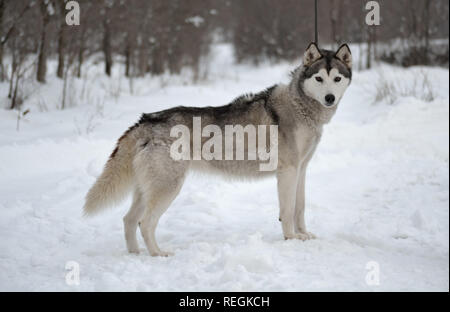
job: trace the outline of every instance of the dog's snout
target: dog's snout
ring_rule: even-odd
[[[332,94],[327,94],[325,97],[325,102],[326,100],[327,104],[333,104],[335,100],[335,96]]]

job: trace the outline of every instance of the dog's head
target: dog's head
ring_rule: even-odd
[[[303,67],[298,78],[298,86],[305,95],[317,101],[325,107],[333,107],[338,104],[344,93],[351,81],[352,71],[352,57],[351,52],[347,44],[342,44],[336,52],[327,50],[319,50],[316,44],[311,43],[308,47],[304,54],[303,61]]]

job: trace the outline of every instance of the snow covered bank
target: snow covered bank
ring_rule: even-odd
[[[0,110],[0,290],[57,290],[68,291],[143,290],[147,291],[204,290],[265,290],[276,291],[331,290],[358,291],[430,290],[449,291],[449,121],[448,70],[433,68],[402,69],[384,66],[363,72],[357,72],[332,122],[326,126],[324,136],[309,169],[307,179],[307,226],[319,238],[309,241],[283,241],[279,220],[275,178],[249,183],[225,181],[214,177],[190,176],[178,197],[161,220],[156,235],[162,248],[176,252],[172,258],[151,258],[139,237],[142,252],[139,256],[127,254],[123,234],[122,218],[130,204],[129,200],[118,207],[94,219],[83,219],[80,214],[84,196],[98,174],[120,135],[140,114],[178,105],[204,106],[225,104],[242,93],[261,90],[275,83],[286,81],[293,64],[263,65],[257,68],[247,65],[234,66],[228,50],[220,48],[210,70],[210,78],[196,85],[188,84],[183,77],[135,79],[131,95],[128,81],[89,77],[90,96],[81,97],[82,80],[74,93],[80,103],[63,111],[53,109],[58,101],[57,81],[49,82],[56,87],[40,90],[40,98],[47,101],[48,112],[37,110],[37,96],[32,96],[25,105],[32,110],[20,123],[20,131],[16,131],[16,112]],[[382,97],[374,104],[380,79],[406,84],[390,92],[401,92],[395,97]],[[65,283],[65,265],[70,260],[80,264],[80,286],[70,286]],[[367,263],[372,261],[379,265],[380,283],[376,286],[366,284]],[[427,74],[433,97],[425,98],[420,84],[413,85],[414,78],[421,71]],[[400,91],[406,88],[419,90],[410,97]],[[6,86],[1,84],[2,97]]]

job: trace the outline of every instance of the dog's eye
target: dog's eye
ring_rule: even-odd
[[[341,81],[341,77],[335,77],[334,81],[337,82]]]
[[[323,79],[322,78],[317,76],[316,78],[315,76],[316,81],[321,82],[323,82]]]

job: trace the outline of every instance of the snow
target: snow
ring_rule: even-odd
[[[38,86],[23,105],[31,110],[20,122],[20,130],[16,132],[17,112],[0,109],[0,291],[252,291],[449,291],[449,73],[447,69],[419,67],[404,69],[381,65],[369,71],[355,72],[352,84],[345,95],[335,117],[325,129],[324,135],[307,173],[307,227],[319,238],[308,241],[284,241],[278,219],[278,204],[275,177],[253,182],[234,182],[215,177],[194,174],[189,176],[181,192],[161,220],[157,232],[157,240],[161,248],[176,253],[170,258],[149,257],[139,234],[141,255],[127,254],[123,234],[122,218],[130,204],[131,199],[95,218],[84,219],[81,212],[85,194],[99,174],[117,139],[144,112],[151,112],[177,105],[198,106],[226,104],[240,94],[259,91],[281,81],[286,82],[295,64],[234,65],[231,49],[225,45],[216,45],[207,64],[209,79],[195,84],[190,83],[190,71],[177,76],[148,77],[129,81],[118,76],[118,65],[112,79],[99,74],[103,67],[90,64],[87,76],[70,82],[70,107],[64,110],[57,109],[61,99],[62,82],[50,77],[47,86]],[[401,96],[374,101],[381,78],[394,85],[401,81]],[[80,282],[79,286],[66,284],[66,264],[75,260],[80,266]],[[379,267],[379,285],[368,285],[366,264],[374,261]],[[429,92],[412,80],[424,72],[432,87],[433,99],[426,100],[421,92]],[[4,99],[8,86],[0,83],[0,95]]]
[[[191,23],[196,27],[198,28],[199,27],[204,23],[204,19],[200,16],[193,16],[186,19],[187,24],[188,23]]]

